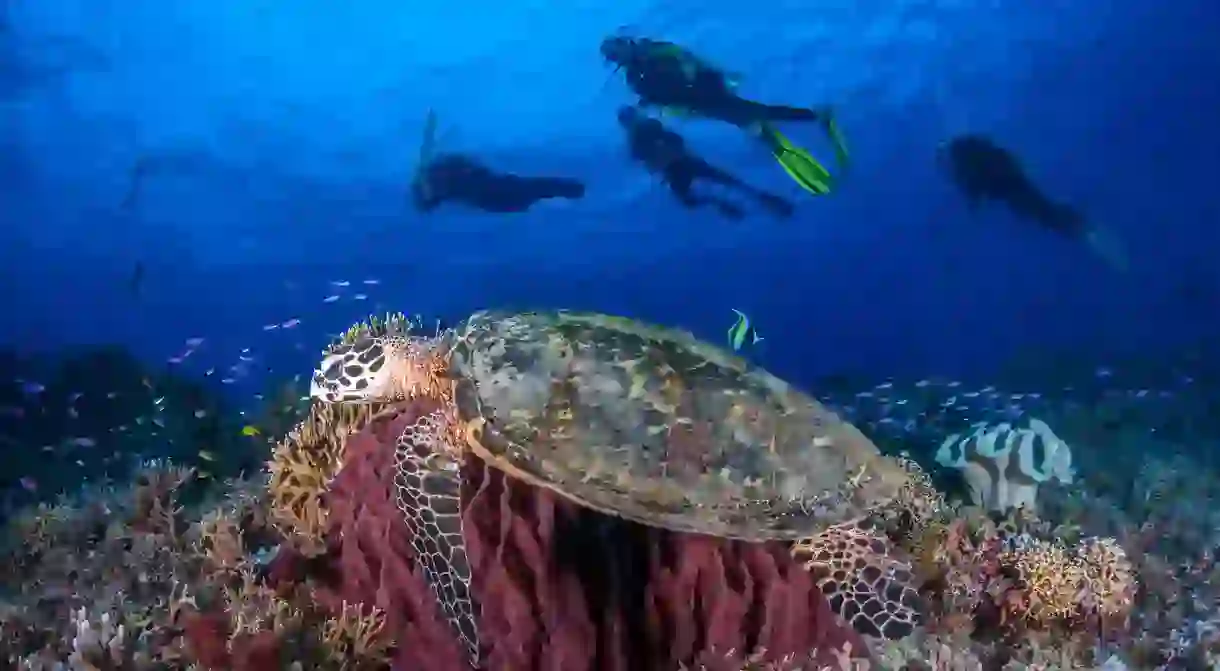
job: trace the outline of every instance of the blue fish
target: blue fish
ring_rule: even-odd
[[[736,322],[732,325],[728,331],[728,338],[729,344],[734,351],[739,351],[747,344],[754,345],[764,340],[757,332],[752,325],[748,316],[737,309],[732,310],[737,316]]]

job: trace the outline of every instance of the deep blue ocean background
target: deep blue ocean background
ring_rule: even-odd
[[[1153,365],[1185,353],[1200,366],[1220,328],[1220,190],[1220,50],[1214,46],[1220,6],[1204,0],[1063,2],[846,2],[696,3],[684,8],[653,2],[418,3],[226,0],[204,3],[9,0],[0,34],[0,290],[4,297],[1,340],[21,353],[57,351],[64,346],[119,343],[155,367],[183,351],[186,338],[207,339],[180,367],[187,376],[233,365],[245,347],[258,364],[223,391],[238,400],[265,386],[264,376],[307,375],[331,335],[371,312],[402,311],[455,320],[481,307],[563,307],[612,312],[683,327],[719,342],[738,308],[749,313],[767,341],[750,356],[778,374],[806,387],[835,372],[879,380],[892,376],[987,376],[1045,352],[1068,353],[1086,370],[1135,357]],[[627,154],[613,112],[630,94],[598,57],[599,40],[622,29],[684,44],[743,77],[742,94],[771,102],[835,105],[854,149],[854,170],[829,198],[809,198],[736,129],[712,122],[670,120],[706,158],[798,201],[799,213],[789,222],[760,217],[734,223],[706,211],[684,211]],[[937,143],[963,132],[988,134],[1017,153],[1040,185],[1119,234],[1133,252],[1130,271],[1114,272],[1074,245],[989,207],[973,216],[934,161]],[[504,171],[571,174],[589,184],[584,201],[542,203],[527,214],[497,217],[447,206],[427,217],[410,209],[405,195],[427,109],[439,113],[443,148],[474,153]],[[142,158],[150,161],[137,208],[121,210],[132,168]],[[128,289],[135,265],[146,267],[138,297]],[[798,128],[793,134],[827,156],[814,133]],[[262,327],[300,318],[295,329]]]

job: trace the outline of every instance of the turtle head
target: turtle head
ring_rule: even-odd
[[[347,344],[342,344],[327,351],[312,378],[310,396],[315,399],[332,403],[364,403],[395,400],[404,396],[399,391],[395,371],[403,357],[399,353],[404,347],[398,343],[399,338],[384,338],[364,337]]]
[[[401,336],[371,337],[365,336],[348,343],[339,345],[327,351],[312,378],[310,392],[311,398],[330,403],[365,403],[392,402],[434,393],[438,388],[440,362],[432,339]]]

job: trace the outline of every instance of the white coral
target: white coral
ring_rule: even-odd
[[[69,657],[70,668],[76,671],[90,671],[107,666],[120,666],[124,660],[126,632],[117,615],[110,612],[103,612],[96,620],[91,619],[84,606],[72,612],[73,636],[73,651]]]
[[[942,444],[935,457],[940,465],[960,470],[971,490],[972,503],[1000,513],[1021,507],[1035,512],[1037,489],[1040,484],[1053,480],[1070,485],[1075,479],[1070,447],[1052,431],[1046,423],[1033,417],[1024,428],[1007,423],[977,425],[971,434],[952,434]]]

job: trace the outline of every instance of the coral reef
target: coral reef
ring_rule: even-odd
[[[913,462],[904,461],[915,476],[893,504],[865,521],[831,527],[814,543],[749,543],[661,531],[596,513],[470,459],[462,468],[463,523],[484,632],[486,669],[781,671],[869,669],[983,669],[1208,668],[1220,658],[1220,514],[1199,508],[1220,494],[1220,478],[1183,459],[1148,458],[1139,477],[1098,489],[1074,473],[1072,452],[1048,428],[992,426],[944,443],[947,463],[971,480],[983,509],[950,506]],[[29,508],[11,520],[0,557],[10,568],[0,579],[0,668],[121,670],[168,669],[259,671],[266,669],[467,669],[466,656],[442,617],[413,553],[395,496],[395,441],[405,428],[430,408],[425,401],[391,405],[316,405],[275,443],[264,479],[206,479],[196,467],[161,459],[146,462],[123,484],[94,484],[69,497]],[[348,332],[347,340],[405,320],[391,315]],[[265,425],[270,433],[299,411],[287,409]],[[1050,481],[1075,484],[1072,489],[1041,486]]]
[[[205,669],[243,671],[277,668],[332,669],[385,668],[385,650],[392,642],[379,627],[380,611],[353,603],[332,612],[318,607],[306,584],[270,584],[270,562],[282,538],[271,523],[265,482],[232,479],[219,484],[220,499],[211,498],[189,508],[180,503],[185,490],[197,483],[194,469],[159,460],[140,469],[128,487],[89,487],[52,505],[39,505],[11,523],[1,551],[11,570],[0,577],[0,668],[134,671],[148,669]]]

